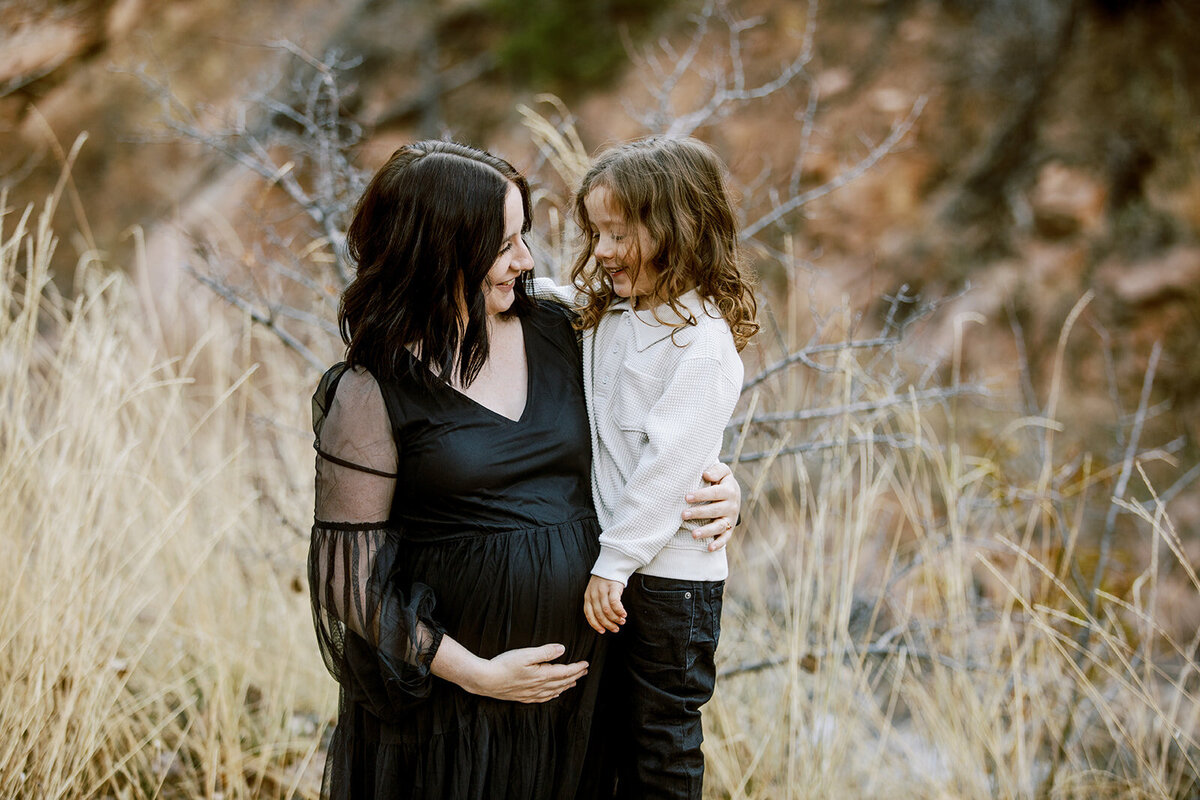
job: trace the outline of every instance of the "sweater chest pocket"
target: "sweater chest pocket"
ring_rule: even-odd
[[[647,439],[647,420],[650,411],[661,398],[665,387],[665,381],[648,375],[628,366],[622,366],[618,373],[610,410],[611,417],[626,443],[636,452],[640,451]]]

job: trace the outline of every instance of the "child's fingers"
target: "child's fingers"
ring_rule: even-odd
[[[609,589],[609,601],[610,607],[615,616],[614,621],[618,624],[623,624],[628,617],[621,601],[622,589],[621,585],[615,585]]]
[[[605,632],[604,626],[602,626],[597,618],[596,613],[591,602],[585,599],[584,608],[585,617],[590,627],[594,629],[597,633],[602,634]]]
[[[600,597],[601,622],[608,630],[615,633],[619,631],[619,625],[623,621],[621,617],[614,612],[611,603],[609,593],[603,592]]]

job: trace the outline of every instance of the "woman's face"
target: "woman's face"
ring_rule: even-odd
[[[533,259],[522,237],[522,231],[525,221],[521,194],[517,186],[510,182],[506,196],[504,215],[504,236],[500,251],[485,280],[484,290],[487,315],[494,315],[508,311],[514,300],[515,282],[524,273],[533,268]]]
[[[638,298],[646,297],[653,292],[657,271],[647,263],[646,256],[654,252],[653,242],[648,230],[640,222],[631,222],[615,208],[610,189],[603,185],[594,187],[585,197],[584,204],[593,229],[591,233],[594,241],[594,256],[597,263],[610,277],[615,293],[620,297],[633,298],[636,307]]]

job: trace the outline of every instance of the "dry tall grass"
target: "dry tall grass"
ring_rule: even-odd
[[[963,410],[923,400],[861,350],[833,349],[821,370],[784,371],[759,386],[743,413],[834,408],[805,433],[826,448],[789,454],[788,425],[752,424],[736,452],[767,454],[738,467],[746,489],[746,524],[734,546],[720,654],[724,676],[706,713],[709,797],[1190,797],[1198,792],[1196,641],[1177,641],[1157,599],[1164,586],[1200,603],[1200,585],[1162,508],[1118,499],[1146,561],[1126,564],[1123,579],[1105,581],[1093,602],[1085,547],[1109,506],[1117,466],[1064,465],[1055,448],[1060,420],[992,412],[990,437],[968,436]],[[176,357],[127,278],[85,258],[69,300],[49,281],[51,199],[44,210],[5,209],[0,221],[0,510],[5,558],[0,568],[0,797],[312,797],[321,736],[333,713],[333,688],[315,651],[303,574],[312,458],[304,428],[313,375],[276,338],[259,336],[231,310],[213,306],[205,334]]]
[[[1181,632],[1169,610],[1200,602],[1200,582],[1132,447],[1125,462],[1108,465],[1062,455],[1067,410],[1059,417],[1054,386],[1044,417],[918,402],[918,392],[842,348],[832,369],[806,372],[803,389],[782,383],[772,401],[790,408],[833,408],[816,438],[829,446],[815,454],[783,456],[740,474],[757,482],[748,503],[749,530],[732,550],[731,589],[722,644],[726,674],[708,714],[708,760],[717,795],[753,798],[909,797],[920,798],[1022,798],[1197,797],[1200,632]],[[1120,511],[1122,568],[1094,575],[1108,509]],[[1126,497],[1129,477],[1141,479],[1141,503]],[[786,436],[764,430],[757,439],[782,449]]]
[[[273,509],[285,497],[300,520],[311,512],[302,477],[311,470],[311,452],[302,436],[264,437],[255,414],[302,421],[304,398],[293,387],[306,381],[279,359],[269,379],[249,358],[253,342],[236,321],[214,316],[208,332],[181,357],[167,357],[130,280],[86,258],[79,266],[73,300],[59,295],[46,270],[56,241],[49,225],[55,198],[40,210],[3,208],[0,249],[0,529],[5,557],[0,567],[0,798],[289,796],[317,751],[320,731],[313,710],[326,712],[333,696],[315,655],[302,568],[306,540]],[[266,438],[288,449],[269,461],[261,459]]]

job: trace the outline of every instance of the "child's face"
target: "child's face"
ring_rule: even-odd
[[[598,265],[610,276],[616,294],[621,297],[634,298],[634,306],[638,305],[637,298],[647,297],[652,294],[658,272],[645,261],[654,251],[653,242],[647,229],[639,222],[631,223],[615,209],[609,188],[598,185],[585,196],[584,202],[592,227],[591,235],[594,241],[594,256]]]

